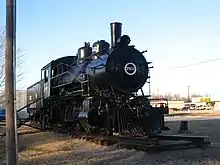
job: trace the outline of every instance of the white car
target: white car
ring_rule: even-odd
[[[209,106],[204,106],[205,110],[211,110],[211,107]]]
[[[196,108],[198,110],[204,110],[204,109],[203,105],[197,105]]]
[[[210,110],[212,108],[210,106],[206,105],[201,105],[197,106],[197,109],[200,110]]]
[[[190,110],[195,110],[196,109],[196,105],[192,104],[194,105],[190,105]]]

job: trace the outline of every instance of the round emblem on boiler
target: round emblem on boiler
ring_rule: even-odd
[[[125,73],[129,75],[134,75],[136,73],[137,69],[135,64],[133,63],[127,63],[124,68]]]

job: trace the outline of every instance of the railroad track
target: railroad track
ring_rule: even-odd
[[[140,151],[151,152],[159,152],[171,150],[176,150],[185,149],[196,148],[205,149],[205,148],[210,146],[211,142],[206,138],[208,137],[189,136],[167,135],[161,135],[163,134],[155,135],[143,136],[129,137],[113,135],[111,136],[107,136],[98,134],[94,134],[86,132],[69,132],[61,130],[60,129],[59,133],[66,134],[70,136],[75,139],[80,139],[104,146],[116,145],[118,149],[124,148],[129,149],[135,149]]]
[[[80,139],[104,146],[116,145],[118,149],[124,148],[129,149],[134,149],[147,152],[160,152],[170,150],[177,150],[184,149],[197,148],[204,149],[212,144],[211,143],[207,138],[208,137],[189,136],[169,135],[165,135],[161,134],[145,136],[121,136],[115,135],[109,136],[98,134],[94,134],[86,132],[75,132],[56,127],[46,130],[49,132],[54,132],[68,135],[75,139]],[[31,131],[27,132],[21,133],[18,134],[20,135],[28,133],[36,133],[36,130],[35,132]],[[5,136],[5,133],[1,135],[1,136]]]

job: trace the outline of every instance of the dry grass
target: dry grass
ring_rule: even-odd
[[[61,164],[66,165],[70,165],[74,164],[81,165],[91,164],[89,165],[116,164],[124,164],[128,165],[133,164],[154,164],[158,165],[163,164],[185,165],[200,164],[211,164],[215,165],[220,164],[220,148],[208,148],[205,150],[195,149],[176,151],[170,151],[156,154],[152,154],[140,152],[134,150],[120,149],[121,150],[116,149],[116,146],[104,147],[91,143],[81,140],[76,140],[61,134],[45,132],[38,132],[19,136],[19,159],[20,165],[57,165]],[[217,130],[220,124],[220,120],[211,120],[207,121],[189,121],[189,127],[192,133],[191,135],[208,135],[213,143],[220,143],[220,131]],[[166,123],[172,128],[172,131],[166,132],[166,134],[176,133],[179,127],[179,122],[170,122]],[[4,138],[0,138],[0,160],[3,160],[5,156],[4,144]],[[27,128],[23,128],[18,131],[27,131]]]

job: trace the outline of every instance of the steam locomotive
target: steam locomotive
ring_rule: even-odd
[[[131,41],[129,35],[122,35],[122,24],[118,22],[110,23],[111,41],[111,45],[103,39],[96,42],[90,47],[90,43],[85,42],[84,46],[78,49],[76,56],[66,56],[52,61],[41,69],[41,80],[33,85],[27,88],[27,101],[30,105],[27,107],[28,111],[33,117],[32,122],[41,124],[42,129],[50,128],[54,126],[79,131],[94,132],[98,132],[110,135],[114,133],[123,134],[139,134],[160,133],[163,126],[163,114],[167,113],[168,107],[163,108],[151,106],[148,96],[144,95],[142,88],[149,78],[149,66],[150,62],[147,62],[142,52],[136,49],[134,45],[129,45]],[[138,90],[142,90],[142,95],[138,95]]]

